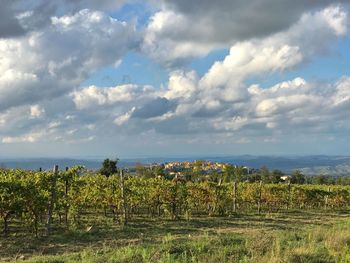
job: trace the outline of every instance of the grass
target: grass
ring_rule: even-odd
[[[35,238],[31,235],[12,235],[7,238],[0,238],[0,260],[5,261],[15,261],[20,259],[26,262],[160,262],[350,262],[350,221],[348,213],[316,211],[301,212],[295,211],[286,213],[238,215],[230,218],[212,217],[196,217],[189,220],[171,221],[166,219],[134,218],[128,226],[122,227],[103,217],[94,219],[98,228],[97,233],[86,233],[85,227],[91,223],[86,221],[81,227],[71,230],[56,229],[55,234],[49,237]]]

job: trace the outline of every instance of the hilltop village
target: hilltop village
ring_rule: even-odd
[[[236,168],[240,167],[236,165],[231,165],[223,163],[206,161],[192,161],[194,162],[186,161],[183,162],[168,162],[160,165],[156,164],[155,167],[159,166],[164,169],[164,172],[171,176],[176,176],[180,177],[189,172],[194,172],[198,173],[202,175],[209,175],[213,173],[224,173],[229,167]],[[247,166],[241,166],[242,170],[242,174],[249,174],[251,171]],[[154,167],[154,164],[150,167]]]
[[[275,183],[288,181],[290,177],[279,170],[274,170],[270,172],[266,167],[256,169],[245,166],[234,165],[226,163],[214,162],[202,160],[197,160],[195,161],[180,161],[161,163],[155,163],[148,165],[146,165],[139,163],[134,166],[127,169],[129,173],[137,176],[148,177],[164,177],[168,179],[180,179],[188,181],[197,181],[208,180],[212,181],[229,180],[237,177],[240,181],[253,182],[258,181],[271,182],[275,182]]]

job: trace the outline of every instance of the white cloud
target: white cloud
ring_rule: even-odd
[[[146,86],[142,87],[136,85],[129,84],[113,87],[104,87],[104,88],[93,86],[87,87],[74,91],[71,95],[73,100],[75,104],[78,109],[83,109],[97,106],[114,105],[112,104],[124,103],[132,101],[137,101],[141,99],[146,99],[156,93],[155,89],[150,86]]]
[[[345,35],[347,31],[347,22],[346,24],[347,18],[347,13],[340,8],[340,6],[336,6],[333,8],[328,8],[323,11],[322,14],[328,23],[330,27],[332,27],[337,35]]]
[[[118,125],[119,126],[123,125],[125,123],[129,120],[136,108],[134,106],[131,110],[126,113],[121,115],[116,118],[115,117],[114,123]]]
[[[42,117],[45,113],[45,109],[43,108],[39,105],[34,105],[30,107],[30,116],[33,118],[38,118]]]
[[[175,99],[177,98],[188,99],[192,98],[197,90],[198,81],[198,77],[195,71],[186,72],[180,71],[175,71],[170,74],[169,80],[168,89],[165,93],[165,97],[169,99]]]
[[[152,16],[146,29],[143,47],[144,52],[167,66],[175,66],[196,57],[205,55],[214,49],[230,46],[237,42],[263,38],[276,33],[285,31],[299,20],[304,14],[325,8],[328,4],[347,3],[346,0],[333,1],[329,0],[319,1],[301,1],[293,2],[286,0],[275,1],[271,0],[253,0],[248,2],[231,0],[209,1],[198,0],[186,1],[177,0],[173,1],[160,1],[160,10]],[[346,31],[345,18],[346,14],[338,7],[335,9],[327,9],[321,14],[329,23],[338,35],[343,35]]]
[[[74,91],[71,95],[76,107],[81,112],[92,109],[96,112],[96,116],[106,118],[106,122],[112,123],[117,126],[120,133],[136,133],[146,130],[152,130],[158,133],[171,134],[176,133],[180,134],[207,133],[219,134],[224,133],[245,134],[245,138],[264,135],[269,139],[272,133],[289,133],[292,127],[299,129],[304,126],[305,130],[309,129],[317,132],[330,129],[329,122],[332,118],[340,120],[334,106],[342,104],[345,108],[348,99],[345,79],[336,84],[332,85],[309,83],[301,77],[279,83],[268,88],[263,88],[258,84],[247,86],[245,81],[253,77],[287,71],[329,48],[330,43],[343,35],[335,25],[347,25],[347,17],[344,10],[336,6],[332,6],[323,10],[305,14],[293,25],[287,30],[258,40],[239,42],[232,46],[229,53],[223,61],[217,61],[201,79],[194,71],[177,70],[170,73],[168,87],[159,90],[149,87],[142,87],[134,85],[125,85],[113,87],[87,87]],[[322,97],[326,94],[330,98],[329,103]],[[320,39],[324,39],[323,44],[319,46]],[[307,38],[312,35],[312,39]]]
[[[102,10],[115,10],[121,6],[124,2],[123,0],[77,0],[12,0],[10,1],[2,1],[0,12],[0,38],[8,38],[22,36],[29,32],[36,31],[46,27],[50,22],[50,18],[58,14],[67,13],[73,13],[79,10],[89,8],[87,9]]]
[[[154,121],[155,126],[165,123],[178,122],[182,117],[182,125],[190,127],[198,132],[204,130],[208,132],[219,131],[226,131],[237,132],[248,130],[261,132],[265,129],[278,131],[282,129],[287,132],[290,125],[299,127],[306,123],[322,123],[323,128],[327,129],[330,127],[325,123],[331,118],[327,115],[334,109],[322,99],[327,89],[332,97],[337,96],[338,85],[327,88],[327,84],[319,87],[299,77],[289,81],[284,81],[264,90],[258,85],[253,85],[249,87],[244,83],[247,79],[264,74],[271,74],[289,70],[318,54],[328,49],[332,42],[346,33],[348,24],[346,11],[338,6],[331,6],[316,12],[303,14],[299,20],[287,30],[264,38],[250,41],[239,42],[231,47],[229,55],[222,61],[216,62],[200,80],[195,72],[173,71],[170,76],[168,89],[164,90],[163,96],[170,100],[176,101],[177,107],[172,111],[146,121]],[[155,29],[165,29],[169,24],[164,25],[162,21],[152,21],[155,23],[148,25]],[[132,118],[128,118],[128,123],[132,123]],[[159,131],[164,131],[163,126]],[[172,129],[171,124],[168,129]]]
[[[336,86],[336,90],[337,92],[331,97],[331,101],[335,107],[340,107],[338,108],[345,107],[349,107],[350,105],[350,77],[345,77],[341,79],[340,80]]]
[[[37,102],[41,100],[61,96],[79,86],[81,82],[93,72],[101,67],[116,63],[126,52],[134,47],[137,40],[134,24],[130,24],[113,19],[101,12],[91,11],[85,9],[74,14],[57,17],[53,17],[50,25],[42,30],[32,32],[20,38],[12,39],[0,39],[0,51],[1,55],[0,64],[0,110],[14,106]]]
[[[182,40],[178,38],[189,25],[194,26],[195,24],[190,21],[184,16],[181,14],[176,13],[172,11],[162,11],[157,13],[151,18],[146,30],[142,49],[145,54],[149,54],[154,58],[165,65],[170,67],[177,64],[195,57],[206,55],[212,49],[221,47],[222,45],[204,41]],[[208,28],[203,28],[204,32]]]
[[[33,143],[37,141],[42,137],[42,133],[31,133],[26,135],[18,136],[15,137],[11,136],[3,137],[2,139],[2,143],[8,144],[15,143]]]

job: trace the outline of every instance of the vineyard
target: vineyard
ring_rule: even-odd
[[[50,234],[58,229],[79,227],[84,224],[93,224],[96,214],[110,219],[116,224],[125,225],[139,217],[160,218],[167,218],[173,220],[185,220],[190,221],[192,217],[201,216],[216,216],[225,217],[237,214],[276,212],[281,212],[293,209],[306,210],[334,210],[347,209],[350,204],[350,187],[344,186],[277,184],[250,183],[201,181],[197,182],[186,181],[179,179],[168,180],[160,177],[148,178],[120,174],[107,177],[99,174],[86,172],[80,167],[73,167],[63,172],[39,172],[19,170],[8,170],[4,169],[0,171],[0,215],[2,222],[4,236],[11,235],[11,227],[15,228],[16,232],[20,231],[37,236]]]

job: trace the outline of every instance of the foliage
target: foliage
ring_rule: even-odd
[[[242,171],[241,167],[226,168],[227,182],[216,180],[197,180],[189,181],[179,178],[168,180],[161,176],[145,177],[126,175],[124,185],[125,200],[121,193],[121,180],[119,176],[111,176],[107,177],[103,174],[84,171],[82,167],[73,167],[67,171],[60,173],[57,179],[55,190],[54,217],[64,221],[66,228],[77,227],[82,223],[82,216],[93,211],[112,218],[120,223],[125,201],[128,217],[132,220],[132,216],[165,216],[175,220],[183,218],[188,220],[192,215],[224,216],[234,213],[268,212],[295,209],[348,209],[350,202],[350,186],[337,186],[290,184],[272,184],[239,182]],[[0,215],[5,235],[9,232],[9,221],[16,220],[27,226],[35,235],[39,234],[40,227],[44,226],[44,220],[47,214],[51,191],[52,172],[38,172],[18,170],[0,170]],[[279,174],[279,172],[266,173],[267,174]],[[295,179],[301,174],[296,173]]]
[[[304,184],[306,180],[305,181],[305,176],[298,170],[297,170],[293,172],[290,178],[290,183],[295,184]]]
[[[108,177],[112,175],[118,173],[117,164],[119,160],[118,158],[114,160],[111,160],[107,158],[107,159],[104,160],[102,164],[102,168],[100,169],[100,173],[105,176]]]

